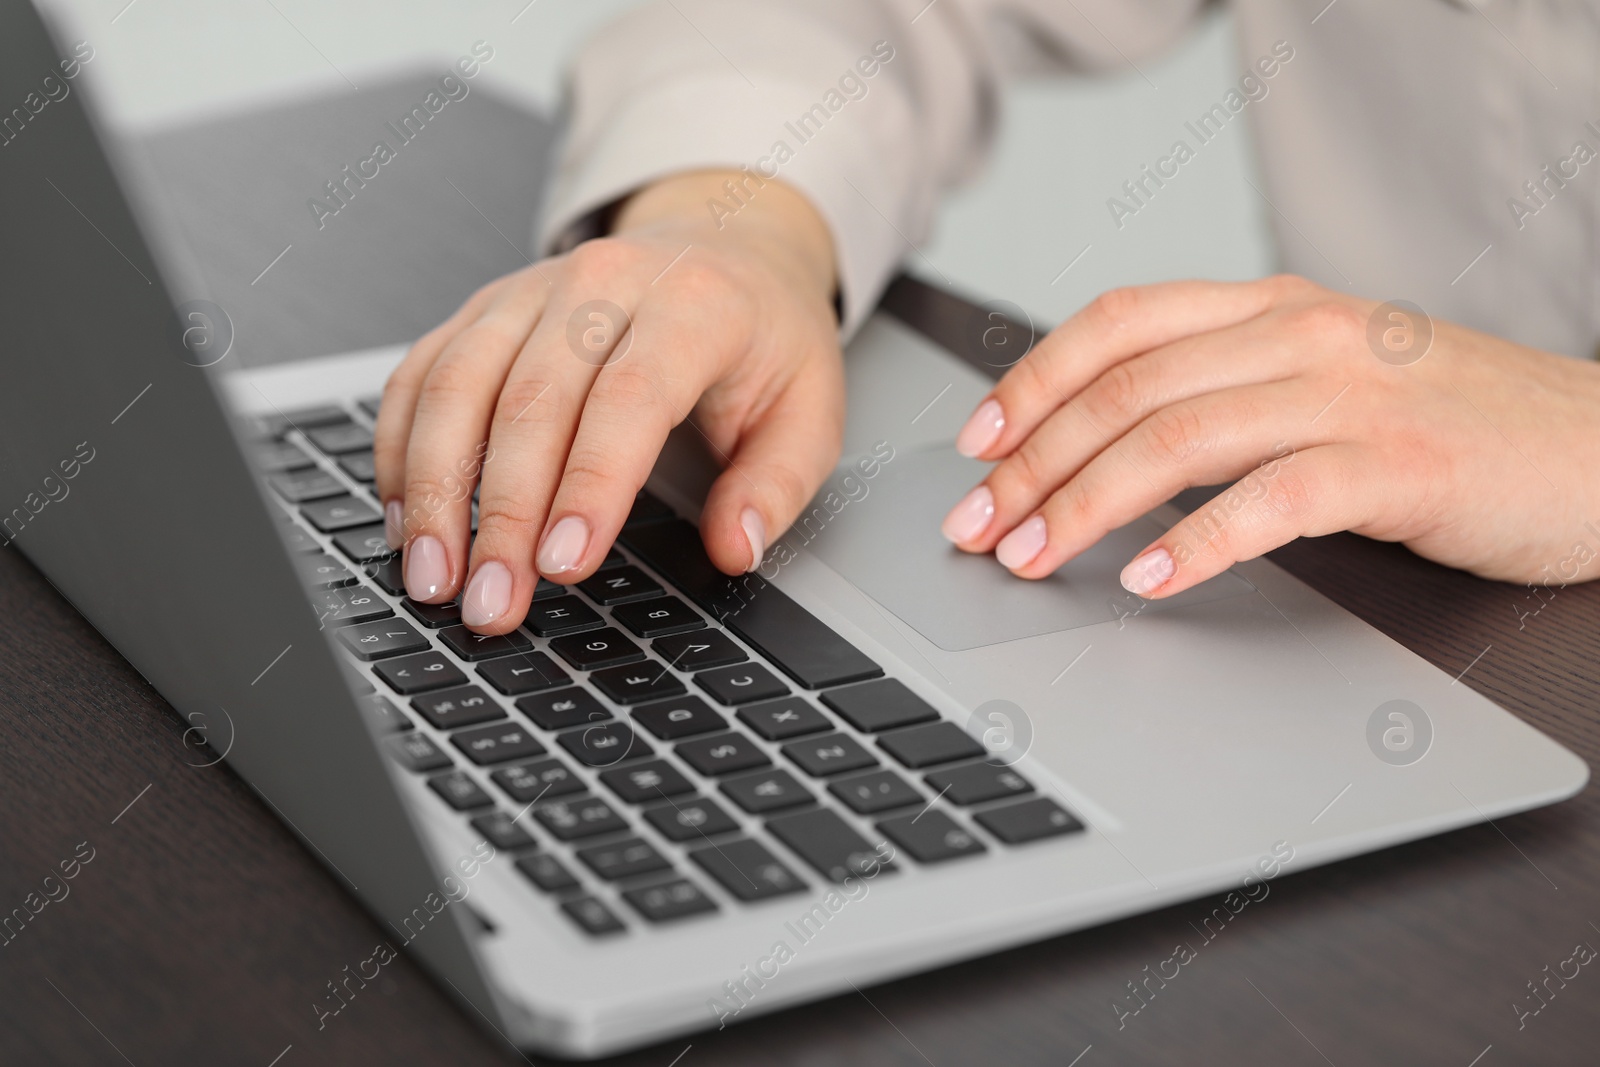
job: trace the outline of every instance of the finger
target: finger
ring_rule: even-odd
[[[1177,404],[1154,413],[1098,455],[995,546],[996,558],[1020,577],[1042,578],[1110,532],[1136,519],[1186,487],[1215,484],[1242,475],[1262,462],[1291,455],[1295,449],[1322,443],[1321,428],[1308,423],[1315,409],[1310,388],[1299,381],[1228,390]],[[1284,458],[1269,470],[1273,478],[1293,463]]]
[[[588,396],[601,367],[621,344],[630,344],[625,323],[607,323],[606,333],[580,357],[568,347],[567,322],[594,286],[576,277],[553,294],[548,311],[528,339],[506,379],[493,413],[489,441],[494,462],[484,465],[479,502],[479,527],[473,544],[462,608],[463,623],[482,633],[505,633],[522,623],[539,579],[534,565],[535,545],[542,531]]]
[[[402,498],[404,487],[404,460],[417,398],[427,374],[446,345],[467,325],[477,320],[507,281],[502,277],[476,291],[446,320],[417,341],[386,381],[374,431],[375,490],[384,507],[386,534],[390,548],[399,549],[403,544]]]
[[[583,580],[602,562],[650,472],[671,429],[686,416],[705,388],[720,376],[724,358],[716,341],[719,331],[708,318],[709,309],[667,298],[640,307],[632,324],[625,354],[608,362],[596,376],[583,408],[534,557],[540,575],[563,584]]]
[[[837,360],[807,360],[805,372],[797,376],[769,409],[749,421],[724,471],[712,486],[701,514],[701,531],[711,560],[725,573],[734,574],[757,569],[767,548],[792,524],[838,462],[844,410],[843,365]]]
[[[1114,364],[1188,336],[1223,329],[1258,316],[1303,283],[1297,279],[1276,278],[1247,283],[1175,282],[1107,291],[1051,333],[1003,377],[989,397],[979,405],[957,438],[957,449],[967,456],[990,458],[1003,457],[1024,440],[1050,414]]]
[[[481,317],[457,334],[446,346],[426,376],[416,401],[405,464],[403,532],[406,540],[403,571],[408,596],[421,602],[441,603],[455,596],[464,574],[470,527],[470,499],[485,453],[489,417],[513,360],[538,322],[547,296],[548,284],[537,272],[518,275],[493,298]]]
[[[947,515],[942,528],[948,538],[969,552],[988,552],[1018,523],[1038,509],[1043,500],[1078,473],[1088,462],[1157,410],[1215,392],[1283,379],[1287,375],[1281,353],[1283,341],[1258,327],[1259,319],[1222,330],[1186,338],[1111,366],[1067,404],[1052,413]]]
[[[1222,572],[1237,562],[1253,559],[1300,536],[1320,536],[1365,525],[1382,505],[1380,483],[1366,470],[1358,447],[1341,443],[1314,448],[1299,453],[1259,490],[1248,485],[1255,473],[1180,522],[1126,565],[1120,577],[1125,588],[1143,598],[1160,599],[1180,592]]]

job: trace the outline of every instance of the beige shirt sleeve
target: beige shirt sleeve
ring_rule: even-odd
[[[752,176],[707,206],[708,217],[731,225],[743,201],[760,195],[761,179],[777,177],[804,192],[829,224],[836,241],[845,337],[860,327],[898,263],[926,238],[940,194],[980,168],[995,126],[999,79],[1006,76],[1119,67],[1169,45],[1188,24],[1203,0],[760,0],[669,0],[633,11],[597,35],[576,58],[569,90],[568,134],[540,230],[540,247],[557,250],[594,235],[598,211],[643,185],[676,172],[708,168],[748,169]]]

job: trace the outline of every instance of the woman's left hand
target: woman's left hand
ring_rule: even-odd
[[[990,552],[1021,578],[1039,578],[1186,487],[1240,480],[1145,549],[1122,571],[1123,586],[1145,598],[1169,596],[1294,539],[1345,530],[1406,545],[1424,557],[1489,578],[1547,584],[1595,578],[1600,568],[1600,365],[1536,350],[1387,305],[1340,294],[1293,276],[1246,283],[1179,282],[1108,291],[1050,334],[1005,376],[964,427],[956,444],[963,454],[1001,462],[945,519],[944,533],[966,552]]]

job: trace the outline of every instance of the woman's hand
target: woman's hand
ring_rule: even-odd
[[[843,373],[833,306],[834,272],[831,238],[821,218],[799,194],[775,181],[745,189],[746,206],[719,226],[705,204],[725,197],[723,173],[671,178],[636,195],[620,212],[612,234],[499,279],[475,293],[451,318],[417,342],[386,384],[375,436],[377,485],[392,546],[403,546],[407,595],[436,604],[461,595],[463,622],[482,634],[505,633],[523,621],[540,574],[562,584],[586,579],[603,561],[670,430],[695,410],[695,426],[728,467],[710,491],[700,523],[710,557],[724,572],[739,573],[759,563],[769,535],[787,527],[837,461],[843,422]],[[475,541],[469,533],[472,488],[480,481],[480,521]]]
[[[962,453],[1001,462],[945,519],[944,533],[966,552],[991,552],[1019,577],[1038,578],[1187,487],[1241,480],[1140,553],[1121,573],[1125,588],[1148,599],[1172,595],[1296,538],[1346,530],[1404,544],[1425,557],[1490,578],[1560,584],[1600,574],[1600,367],[1328,290],[1293,276],[1240,284],[1184,282],[1109,291],[1050,334],[998,384],[959,434]]]

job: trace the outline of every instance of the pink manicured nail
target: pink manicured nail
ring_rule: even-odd
[[[509,610],[513,581],[510,571],[503,563],[491,561],[481,565],[469,584],[461,602],[461,615],[463,623],[469,626],[484,626],[493,622]]]
[[[1047,540],[1047,526],[1042,516],[1034,516],[1011,531],[996,546],[995,553],[999,563],[1011,570],[1018,570],[1032,562],[1045,547]]]
[[[980,536],[989,525],[995,512],[993,495],[986,485],[980,485],[968,493],[948,514],[941,525],[941,530],[945,537],[956,544],[972,541]]]
[[[1003,410],[998,402],[992,398],[983,402],[975,411],[961,430],[956,441],[957,451],[966,457],[977,457],[991,447],[998,439],[1006,424]]]
[[[400,500],[391,500],[384,506],[385,536],[389,548],[398,550],[404,546],[403,523],[403,510]]]
[[[546,535],[537,555],[537,565],[540,572],[546,575],[555,575],[576,569],[581,563],[591,537],[590,525],[580,516],[567,516],[555,524]]]
[[[1122,571],[1120,577],[1121,584],[1130,592],[1142,597],[1154,591],[1176,574],[1176,563],[1166,549],[1158,547],[1143,554],[1131,561]]]
[[[765,525],[761,516],[755,509],[746,507],[741,513],[740,522],[748,543],[751,555],[750,564],[746,567],[747,572],[755,571],[760,565],[765,551],[766,543]]]
[[[450,576],[448,558],[442,543],[432,536],[423,536],[416,539],[408,549],[405,567],[405,582],[407,593],[413,600],[426,602],[437,596],[448,584]]]

